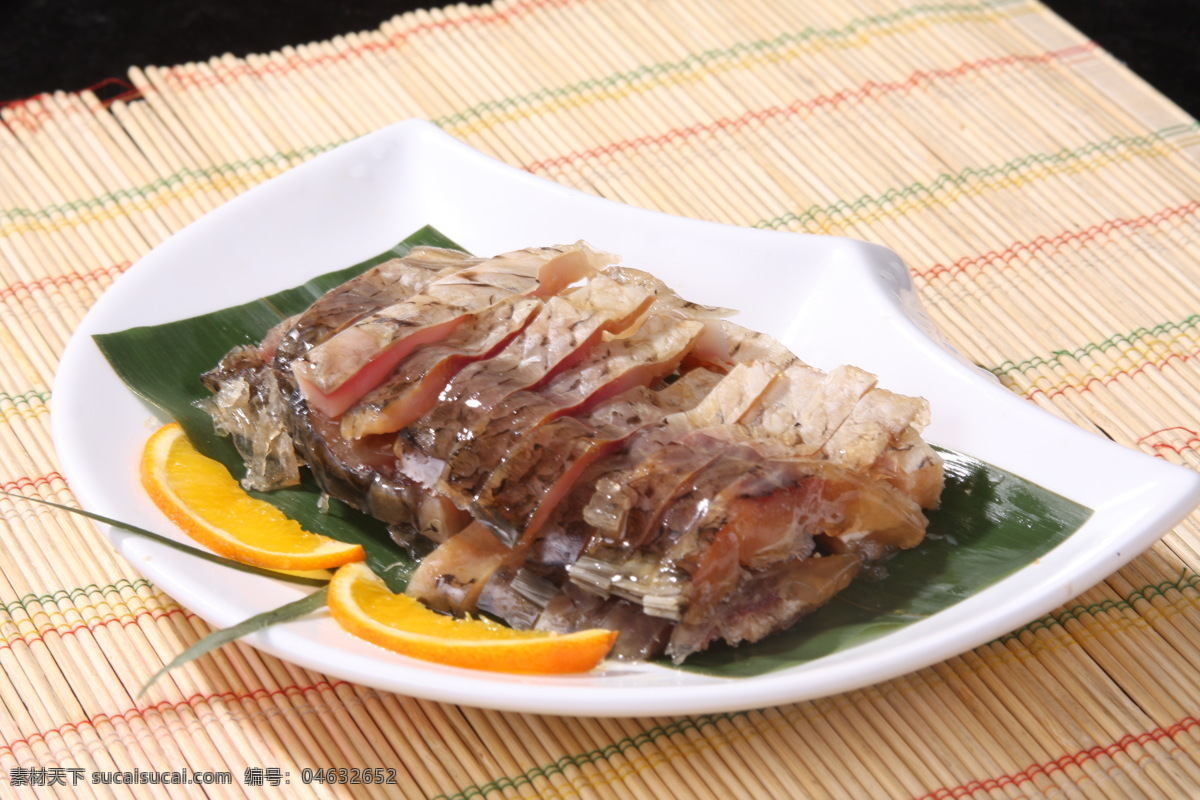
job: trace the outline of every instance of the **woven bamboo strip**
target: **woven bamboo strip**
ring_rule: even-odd
[[[50,648],[53,658],[64,666],[64,673],[85,674],[100,677],[108,672],[108,663],[125,655],[128,651],[120,647],[105,646],[107,630],[102,626],[93,631],[100,648],[107,651],[107,658],[104,662],[96,659],[98,652],[95,645],[82,645],[81,627],[74,628],[74,635],[51,638],[42,637],[40,641]],[[165,753],[159,750],[160,744],[173,744],[172,740],[160,740],[143,733],[127,729],[125,714],[105,715],[103,722],[98,726],[97,731],[111,730],[117,736],[109,738],[109,748],[116,742],[132,743],[135,751],[140,750],[145,743],[151,745],[152,756],[141,756],[135,761],[147,769],[155,763],[165,763]],[[54,712],[56,719],[78,719],[94,716],[94,712],[86,713],[83,708],[95,709],[120,707],[129,700],[113,696],[105,697],[95,696],[84,686],[76,686],[74,692],[84,705],[68,710],[64,709]],[[100,689],[128,685],[131,676],[127,674],[118,679],[109,681],[100,680],[88,685]],[[187,761],[192,764],[205,762],[191,754]],[[138,727],[140,719],[134,716],[128,720]],[[84,666],[74,662],[90,660],[90,665]],[[179,758],[172,758],[169,763],[179,763]],[[55,674],[56,670],[45,674]]]
[[[553,769],[539,769],[540,774],[528,788],[537,790],[537,795],[529,795],[529,790],[517,787],[510,791],[522,796],[534,796],[581,797],[589,800],[614,797],[613,791],[598,773],[594,764],[586,760],[580,764],[562,761],[564,753],[585,752],[589,749],[568,737],[554,736],[549,729],[554,725],[555,720],[521,715],[509,715],[484,724],[478,713],[463,708],[464,715],[473,720],[473,727],[477,732],[498,726],[517,744],[509,745],[523,762],[538,765],[554,765]],[[520,774],[516,768],[507,774]],[[489,745],[489,755],[496,755]],[[499,743],[502,739],[494,737],[493,742]]]
[[[1075,641],[1069,641],[1066,647],[1043,647],[1034,650],[1036,660],[1025,659],[1023,663],[1026,668],[1004,676],[1008,682],[1028,686],[1032,696],[1044,698],[1041,702],[1053,701],[1058,711],[1051,718],[1057,723],[1067,723],[1074,728],[1069,740],[1083,749],[1094,743],[1098,731],[1106,731],[1113,740],[1121,736],[1113,731],[1145,729],[1152,726],[1142,717],[1140,727],[1128,718],[1123,725],[1117,718],[1129,716],[1130,708],[1124,705],[1124,698],[1109,690],[1112,684],[1100,669],[1086,657],[1082,657]],[[1131,787],[1135,781],[1141,788],[1138,794],[1148,792],[1141,770],[1132,768],[1129,758],[1140,753],[1128,751],[1117,751],[1111,758],[1120,768],[1106,771]],[[1162,752],[1150,742],[1150,759],[1141,754],[1140,765],[1149,763]],[[1044,630],[1033,634],[1034,642],[1045,645],[1050,639],[1050,633]],[[1105,781],[1094,771],[1091,776],[1097,786],[1104,787]],[[1011,640],[1007,644],[1013,653],[1020,653],[1019,644]],[[1090,674],[1091,680],[1083,681],[1080,676]],[[1097,759],[1094,766],[1103,766],[1103,761]],[[1088,761],[1084,765],[1090,769],[1094,762]]]
[[[584,717],[575,721],[581,734],[590,742],[590,751],[580,750],[576,752],[602,752],[604,760],[607,764],[606,781],[616,787],[626,796],[641,799],[662,796],[669,791],[663,779],[670,780],[676,792],[686,790],[681,779],[676,776],[659,776],[658,771],[667,772],[664,762],[659,760],[657,770],[645,755],[630,752],[631,748],[623,748],[619,745],[623,737],[603,724],[598,720]]]
[[[130,70],[129,75],[131,81],[144,100],[144,105],[140,103],[128,106],[129,110],[137,109],[147,123],[152,117],[154,127],[148,131],[154,136],[154,141],[162,147],[162,155],[176,172],[185,171],[203,175],[207,165],[222,163],[213,160],[206,154],[203,143],[197,139],[187,119],[181,120],[165,99],[166,92],[158,78],[158,70],[149,67],[144,70],[135,68]],[[206,174],[205,183],[212,193],[214,203],[230,199],[237,193],[230,181],[223,176],[219,182]]]
[[[37,104],[38,123],[14,117],[35,113],[23,107],[0,112],[0,116],[40,171],[40,183],[44,190],[71,201],[81,195],[90,196],[89,181],[80,174],[86,169],[65,144],[64,138],[58,130],[54,117]],[[83,213],[86,218],[99,220],[101,224],[92,227],[97,242],[111,260],[116,260],[116,254],[145,248],[144,241],[123,214],[112,213],[112,200],[105,198],[100,201],[98,210]]]
[[[29,660],[28,653],[12,646],[0,649],[0,661],[5,677],[0,683],[0,694],[13,725],[6,725],[6,742],[14,760],[21,766],[30,766],[44,764],[74,763],[92,769],[113,767],[108,751],[101,751],[95,761],[85,749],[80,759],[68,754],[59,731],[51,730],[46,734],[36,737],[29,737],[27,732],[47,729],[38,724],[44,716],[45,708],[39,695],[27,696],[41,678],[35,669],[33,675],[26,675],[24,664]]]
[[[170,235],[170,229],[161,222],[154,207],[119,190],[128,180],[127,173],[111,156],[112,148],[107,147],[100,137],[99,126],[95,117],[84,108],[78,98],[59,93],[45,101],[52,120],[56,122],[58,146],[67,159],[71,173],[86,176],[86,182],[80,184],[81,194],[113,198],[108,210],[120,219],[127,219],[130,223],[127,235],[132,248],[152,247]]]
[[[134,145],[147,159],[153,171],[164,178],[164,182],[171,186],[170,196],[179,202],[181,220],[189,221],[214,208],[226,198],[207,179],[199,177],[199,171],[191,168],[179,157],[175,143],[148,103],[140,102],[129,104],[117,101],[110,106],[110,111],[120,123]]]
[[[1184,661],[1187,669],[1195,669],[1197,655],[1200,651],[1200,620],[1195,612],[1194,602],[1189,602],[1179,589],[1173,587],[1169,595],[1162,592],[1152,592],[1149,597],[1138,594],[1132,604],[1133,608],[1157,631],[1170,641],[1175,650],[1175,656]],[[1141,586],[1153,586],[1160,576],[1181,571],[1155,562],[1159,551],[1156,549],[1108,580],[1123,597],[1135,596]]]
[[[635,91],[626,97],[631,117],[650,121],[652,129],[676,127],[686,120],[694,118],[704,105],[712,105],[700,94],[708,88],[707,81],[702,80],[691,84],[693,96],[666,91],[660,86],[645,94]],[[697,194],[699,200],[706,198],[704,187],[710,183],[712,170],[722,168],[734,177],[739,171],[726,166],[732,153],[720,147],[708,148],[713,158],[710,163],[702,162],[684,149],[667,157],[665,148],[654,148],[659,159],[672,158],[675,162],[672,179],[663,178],[670,189],[677,193]],[[679,57],[678,36],[673,24],[659,25],[655,20],[642,18],[636,21],[625,38],[631,45],[657,63],[677,61]],[[700,209],[700,215],[716,221],[729,222],[743,222],[747,215],[746,209],[751,201],[740,180],[734,178],[725,191],[712,196],[709,207]],[[628,130],[628,136],[635,135],[637,124],[631,120]],[[636,13],[643,17],[649,10],[638,5]],[[615,32],[611,24],[606,33],[613,39]],[[690,183],[684,184],[678,176],[686,176]],[[586,107],[589,112],[596,113],[596,108]],[[658,34],[650,35],[657,28]]]
[[[30,314],[30,353],[41,351],[45,364],[53,364],[57,357],[53,354],[69,336],[71,330],[82,317],[84,306],[80,303],[72,303],[67,299],[72,293],[59,291],[58,292],[18,293],[22,300],[20,308]],[[32,286],[49,277],[45,272],[34,275],[45,267],[29,265],[18,257],[0,271],[11,286]],[[61,275],[70,274],[78,261],[68,261],[58,265],[54,271]],[[52,367],[46,367],[44,375],[47,382],[53,373]],[[21,248],[24,242],[11,242],[13,249]],[[104,252],[100,257],[103,264],[107,259],[108,253]]]
[[[63,94],[55,95],[61,108],[70,109],[93,126],[92,153],[109,164],[110,192],[128,191],[127,186],[137,187],[135,192],[157,216],[159,225],[156,235],[162,238],[184,227],[185,220],[194,218],[195,214],[186,216],[177,211],[172,201],[173,193],[170,188],[158,185],[161,180],[144,153],[133,146],[128,134],[118,123],[113,114],[107,113],[98,98],[92,92],[83,92],[77,97]],[[149,239],[153,245],[162,239]]]
[[[15,232],[4,237],[6,245],[11,241],[13,247],[19,247],[23,244],[40,253],[48,251],[61,253],[61,260],[53,256],[39,262],[36,268],[44,270],[44,277],[52,278],[62,274],[64,269],[80,263],[88,263],[84,255],[92,250],[92,242],[85,242],[74,229],[63,230],[66,235],[56,236],[38,228],[26,229],[24,223],[28,218],[16,217],[17,211],[5,209],[4,213],[4,229]],[[6,130],[0,130],[0,152],[6,153],[4,169],[0,176],[15,202],[23,204],[28,208],[46,204],[41,199],[45,197],[37,181],[37,171],[30,163],[14,137]],[[32,283],[36,280],[30,273],[22,278]],[[115,262],[107,260],[106,265]]]
[[[594,724],[599,730],[598,739],[618,744],[625,744],[634,756],[624,756],[646,781],[656,797],[670,794],[707,799],[718,797],[714,789],[697,771],[694,765],[668,744],[664,746],[658,736],[646,736],[644,721],[632,719],[599,719],[591,721],[580,720],[581,725]]]
[[[562,64],[574,69],[563,76],[569,82],[585,81],[587,75],[601,74],[607,66],[596,62],[600,52],[610,55],[621,51],[625,44],[614,40],[609,30],[593,25],[586,35],[596,43],[592,46],[573,53],[563,44],[571,39],[561,28],[561,21],[555,19],[531,18],[526,25],[514,26],[505,32],[516,55],[516,65],[522,68],[520,87],[528,91],[538,85],[539,76]],[[562,174],[559,170],[551,170],[551,175],[579,188],[590,190],[603,196],[642,207],[663,208],[670,183],[658,175],[649,175],[644,186],[633,186],[608,177],[606,171],[621,173],[625,171],[623,155],[602,155],[600,169],[587,164],[579,178]],[[620,125],[618,129],[627,133],[636,129],[629,115],[616,108],[617,113],[607,115],[600,127],[584,128],[581,135],[579,125],[570,125],[569,134],[573,137],[589,137],[588,131],[609,131]],[[578,139],[569,138],[566,131],[553,127],[546,132],[556,147],[566,150]],[[696,216],[696,206],[686,205],[679,209]],[[568,116],[563,122],[571,123]],[[515,163],[528,163],[527,159]]]
[[[1140,708],[1154,708],[1155,723],[1165,724],[1175,719],[1194,698],[1182,676],[1196,624],[1195,611],[1173,617],[1153,615],[1156,637],[1140,636],[1142,659],[1133,658],[1109,638],[1127,636],[1142,612],[1082,624],[1067,641],[1087,642],[1083,652],[1072,644],[1061,644],[1044,632],[1033,633],[1034,655],[1015,639],[1006,643],[1011,659],[1000,681],[994,664],[977,663],[971,670],[948,662],[918,679],[902,681],[885,696],[871,699],[872,708],[884,722],[865,721],[856,704],[815,703],[824,713],[797,721],[794,728],[770,728],[761,719],[752,725],[743,717],[673,733],[666,741],[682,755],[659,760],[647,777],[647,788],[685,787],[704,792],[705,784],[692,765],[706,765],[730,793],[798,789],[815,796],[851,796],[870,789],[917,791],[919,787],[955,786],[956,777],[994,775],[1028,764],[1053,762],[1056,750],[1082,746],[1090,739],[1086,733],[1099,722],[1114,741],[1123,732],[1153,725],[1119,702],[1122,691],[1135,691]],[[389,120],[387,109],[354,92],[357,85],[384,86],[397,75],[415,79],[404,84],[415,95],[410,113],[447,116],[491,97],[535,92],[556,69],[550,50],[528,46],[548,38],[554,43],[579,29],[617,47],[589,49],[580,72],[559,82],[621,72],[642,61],[671,61],[699,48],[752,38],[736,28],[743,15],[723,14],[717,4],[702,5],[697,16],[710,26],[703,36],[679,26],[681,15],[612,4],[603,7],[538,9],[518,25],[499,24],[490,29],[466,24],[471,11],[459,8],[397,19],[378,36],[403,44],[362,54],[361,37],[302,47],[260,60],[256,69],[244,70],[231,58],[159,73],[148,84],[161,96],[145,104],[114,104],[113,114],[152,161],[169,153],[172,172],[158,167],[157,175],[184,174],[214,203],[294,161],[279,157],[285,140],[295,152],[360,133]],[[898,118],[898,105],[889,104],[870,109],[846,110],[839,121],[810,117],[806,129],[771,121],[727,133],[720,128],[679,145],[654,144],[643,151],[620,151],[602,156],[601,161],[550,167],[551,174],[567,183],[630,202],[716,219],[748,223],[773,212],[793,197],[832,198],[851,197],[933,175],[938,162],[925,157],[928,152],[968,165],[967,154],[953,139],[902,118],[909,127],[897,151],[883,154],[871,146]],[[1053,257],[1023,258],[1010,272],[971,272],[970,283],[940,279],[923,288],[938,319],[971,354],[991,364],[1052,351],[1066,341],[1088,343],[1156,321],[1170,308],[1184,313],[1189,306],[1182,296],[1136,292],[1116,297],[1079,291],[1086,287],[1073,275],[1096,260],[1134,265],[1149,274],[1164,274],[1181,258],[1195,258],[1193,233],[1177,226],[1160,227],[1147,235],[1157,242],[1170,241],[1174,251],[1145,252],[1130,239],[1069,245]],[[603,146],[601,131],[630,140],[645,132],[683,129],[694,123],[729,118],[794,98],[795,76],[757,61],[749,67],[709,71],[679,83],[573,105],[565,103],[551,113],[521,103],[502,125],[485,116],[483,124],[464,125],[463,134],[474,144],[515,163],[530,163],[554,153],[569,154]],[[1029,213],[1028,208],[1059,201],[1055,219],[1117,219],[1167,206],[1161,187],[1174,186],[1186,193],[1190,178],[1184,169],[1149,169],[1149,164],[1128,159],[1115,161],[1077,185],[1063,179],[1033,187],[1034,204],[1014,188],[997,188],[995,195],[966,197],[971,238],[956,229],[965,207],[936,206],[901,225],[896,218],[873,216],[850,222],[845,231],[898,246],[914,265],[952,263],[960,253],[979,253],[996,244],[1044,233],[1049,220]],[[1083,360],[1060,357],[1053,367],[1040,367],[1020,379],[1030,386],[1052,386],[1089,377],[1103,381],[1111,372],[1136,370],[1144,359],[1167,359],[1164,370],[1107,385],[1103,392],[1057,392],[1049,407],[1085,425],[1097,420],[1127,443],[1138,441],[1147,429],[1187,418],[1190,390],[1196,386],[1196,373],[1182,361],[1169,360],[1179,351],[1163,342],[1150,341],[1147,353],[1115,348],[1112,352],[1087,351]],[[975,152],[999,162],[1015,152],[1024,153],[1061,147],[1063,114],[1042,102],[1046,85],[1093,105],[1080,131],[1096,139],[1116,129],[1135,131],[1154,126],[1165,127],[1173,117],[1150,101],[1133,116],[1106,100],[1069,68],[1047,70],[1030,84],[1026,73],[984,86],[986,93],[957,92],[955,102],[930,104],[930,111],[967,110],[945,119],[986,120],[998,108],[1017,102],[1043,113],[1038,127],[1002,143],[1002,136],[978,138]],[[532,749],[519,746],[471,774],[426,773],[415,781],[424,787],[482,785],[495,776],[518,771],[537,759],[554,760],[547,743],[569,744],[577,751],[600,744],[595,725],[615,742],[619,731],[634,732],[621,722],[592,721],[587,724],[520,720],[472,711],[464,718],[427,705],[439,712],[428,716],[418,711],[417,729],[434,733],[440,758],[409,757],[414,764],[433,764],[476,763],[478,743],[497,745],[519,730]],[[1080,765],[1033,774],[1033,785],[1044,791],[1077,789],[1094,796],[1129,796],[1186,790],[1197,776],[1171,768],[1166,751],[1149,739],[1145,756],[1135,763],[1128,760],[1129,750],[1116,750],[1117,761],[1086,760]],[[390,700],[381,706],[389,711],[368,716],[358,713],[370,706],[351,704],[346,688],[315,690],[333,715],[311,730],[320,742],[314,752],[347,760],[385,757],[378,744],[355,738],[355,731],[367,731],[373,718],[384,728],[409,717],[405,709]],[[890,33],[870,53],[858,45],[805,53],[806,63],[834,68],[817,72],[837,79],[819,85],[827,93],[879,74],[902,76],[915,62],[901,57],[882,74],[877,56],[902,40]],[[927,46],[916,51],[951,53],[963,62],[1015,49],[1020,38],[989,38],[1012,28],[975,23],[934,33],[938,23],[903,31],[905,36],[921,35]],[[971,741],[984,742],[1003,759],[984,763],[964,752],[953,772],[945,772],[940,754],[921,747],[915,752],[909,719],[937,720],[945,713],[965,724]],[[56,229],[47,238],[22,239],[7,250],[22,265],[44,264],[49,250],[73,246],[93,260],[102,253],[136,248],[118,236],[129,228],[94,227],[59,214],[81,230],[71,240],[61,240]],[[53,369],[53,355],[72,325],[71,315],[57,305],[38,302],[25,306],[9,326],[16,353],[35,343],[24,332],[30,315],[63,320],[46,342],[47,352],[40,359],[26,360],[25,374],[47,380]],[[1171,551],[1163,550],[1163,558],[1141,559],[1114,578],[1116,591],[1099,590],[1090,598],[1098,603],[1168,577],[1176,567],[1161,563]],[[584,760],[581,771],[541,785],[564,796],[576,792],[611,797],[612,775]],[[1065,715],[1075,720],[1073,731],[1047,729],[1029,709],[1031,702],[1061,695],[1090,698],[1087,704]],[[76,142],[61,135],[37,142],[43,157],[67,150],[66,167],[52,166],[49,177],[35,180],[38,186],[57,186],[79,162]],[[907,765],[911,776],[898,769],[863,773],[854,767],[864,759],[872,731],[882,738],[870,749],[903,751],[897,766]],[[230,657],[216,672],[205,670],[220,685],[229,685],[235,669],[238,687],[250,689],[251,678],[266,679],[277,670],[274,665],[247,672],[242,659]],[[794,751],[813,752],[800,743],[814,740],[817,751],[806,760],[834,765],[832,773],[814,777],[803,770],[788,772],[777,760]],[[1059,330],[1012,331],[1008,320],[1040,317],[1048,308],[1063,313]],[[1116,683],[1094,690],[1074,673],[1090,664],[1118,675]],[[1167,689],[1138,679],[1151,664],[1159,666],[1174,663]],[[805,144],[816,141],[832,158],[815,169],[805,164]],[[1053,28],[1040,30],[1028,52],[1043,52],[1060,43]],[[1176,547],[1195,558],[1195,529],[1186,527],[1175,533]],[[414,63],[431,73],[454,78],[428,90],[412,71]],[[813,16],[821,25],[836,27],[848,12],[817,7],[824,15]],[[351,744],[336,744],[320,732],[327,723],[350,735]],[[1021,680],[1033,657],[1047,666],[1036,683]],[[934,733],[942,752],[958,752],[953,735]],[[1013,796],[1017,785],[1010,782],[987,789],[989,796]],[[777,745],[770,760],[750,744],[759,739]],[[641,15],[642,26],[631,36],[621,34],[631,15]],[[96,193],[118,196],[118,184],[88,184]],[[999,741],[1000,731],[1023,738],[1019,747]],[[637,750],[661,759],[666,752],[644,743]],[[396,36],[397,30],[413,26],[429,28],[412,36]],[[211,132],[196,124],[199,118],[221,122]],[[1126,205],[1098,204],[1093,198],[1112,196]],[[286,127],[270,124],[281,110],[288,120]],[[286,140],[280,128],[306,134]],[[1148,603],[1154,609],[1168,608],[1160,597]],[[1120,633],[1104,634],[1105,626],[1121,624]],[[326,103],[339,111],[329,116],[319,110]],[[50,191],[41,207],[52,207],[56,201]],[[515,50],[519,58],[507,62],[502,54]],[[640,36],[653,28],[667,36]],[[1108,273],[1107,280],[1119,286],[1120,276]],[[193,195],[177,192],[182,206]],[[36,442],[37,433],[26,433],[24,440]],[[828,749],[827,741],[841,742],[840,748]],[[1111,65],[1097,61],[1097,66],[1111,71]],[[147,186],[154,182],[142,180],[131,185]],[[714,195],[712,185],[727,189]],[[661,774],[667,783],[651,782]],[[182,139],[171,131],[187,131]],[[490,83],[489,75],[505,76]],[[55,142],[56,151],[41,141]],[[862,16],[875,9],[861,8]]]

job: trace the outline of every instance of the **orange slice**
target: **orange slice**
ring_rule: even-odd
[[[300,571],[333,568],[365,558],[363,547],[307,531],[271,504],[250,497],[222,464],[199,453],[192,445],[178,424],[172,422],[152,434],[144,450],[141,465],[142,483],[152,500],[169,518],[194,539],[220,555],[251,565],[277,570]]]
[[[594,629],[568,634],[514,630],[484,619],[461,619],[435,613],[410,596],[393,593],[365,564],[349,564],[337,570],[328,587],[328,606],[333,617],[348,632],[388,649],[415,658],[460,667],[499,672],[544,674],[585,672],[595,667],[610,650],[617,635],[616,631]]]

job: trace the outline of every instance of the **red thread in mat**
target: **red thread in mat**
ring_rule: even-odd
[[[275,689],[262,688],[243,693],[225,692],[206,694],[198,693],[190,696],[181,701],[164,701],[144,707],[134,707],[122,712],[111,714],[98,714],[79,722],[68,722],[43,730],[33,732],[0,746],[0,756],[6,754],[15,756],[14,747],[29,746],[39,741],[45,743],[48,736],[62,736],[67,733],[79,733],[85,730],[95,731],[99,725],[116,720],[128,723],[132,720],[147,721],[150,716],[187,709],[195,712],[197,706],[213,701],[235,704],[251,700],[256,702],[263,698],[288,697],[313,691],[334,690],[342,686],[352,686],[349,682],[323,680],[307,686],[292,685]],[[295,713],[303,713],[300,709]]]
[[[30,97],[0,102],[0,109],[8,110],[11,114],[9,121],[17,124],[28,132],[35,132],[55,115],[45,108],[46,99],[50,97],[50,93],[40,93]],[[114,77],[105,79],[85,88],[79,92],[91,92],[100,98],[100,105],[106,108],[116,101],[128,101],[140,98],[141,94],[132,84],[123,79]],[[71,104],[57,110],[67,116],[75,113],[79,110]],[[116,88],[116,94],[109,94],[108,90]]]
[[[31,293],[36,290],[45,290],[53,287],[58,289],[73,283],[81,283],[104,277],[115,277],[126,271],[133,263],[127,261],[113,265],[96,269],[86,273],[71,272],[55,276],[50,276],[31,282],[18,281],[0,289],[0,300],[15,297],[19,292],[23,291]]]
[[[1195,215],[1200,209],[1200,201],[1192,201],[1183,205],[1165,208],[1151,214],[1133,218],[1110,219],[1082,229],[1039,236],[1027,242],[1016,242],[999,251],[994,250],[983,254],[961,258],[949,265],[936,264],[924,270],[913,269],[913,274],[928,281],[940,276],[951,276],[963,273],[970,266],[981,267],[989,263],[998,263],[1003,267],[1023,253],[1028,257],[1038,252],[1057,249],[1070,242],[1087,243],[1098,237],[1122,230],[1138,230],[1172,220],[1182,220]]]
[[[1136,443],[1146,445],[1154,449],[1169,450],[1181,455],[1185,450],[1194,450],[1200,443],[1200,432],[1180,426],[1175,426],[1157,430],[1138,438]],[[1161,436],[1165,438],[1172,434],[1181,434],[1187,437],[1182,444],[1172,444],[1166,441],[1156,442],[1148,441],[1155,437]]]
[[[47,486],[58,481],[65,486],[66,482],[62,475],[56,471],[52,471],[43,476],[24,476],[10,480],[0,484],[0,490],[11,493],[19,493],[19,490]]]
[[[35,633],[27,635],[17,634],[0,643],[0,651],[13,649],[14,643],[21,642],[27,645],[37,642],[46,643],[46,636],[50,633],[56,633],[59,637],[77,636],[82,632],[89,632],[116,622],[122,628],[137,624],[147,616],[153,621],[176,615],[182,615],[189,618],[198,618],[193,614],[181,608],[154,610],[144,609],[134,613],[106,618],[98,618],[90,622],[81,622],[64,629],[53,627],[47,628],[45,633]]]
[[[1035,775],[1051,776],[1054,772],[1062,772],[1070,765],[1082,766],[1087,763],[1097,761],[1103,756],[1110,757],[1119,753],[1128,754],[1133,747],[1155,742],[1170,741],[1178,734],[1200,725],[1200,720],[1189,716],[1166,728],[1156,728],[1140,734],[1129,734],[1106,746],[1097,746],[1067,754],[1053,761],[1028,766],[1019,772],[973,781],[954,787],[942,787],[915,800],[936,800],[947,797],[959,798],[968,797],[978,791],[989,791],[1007,786],[1014,786],[1031,781]],[[1179,748],[1168,749],[1168,755]]]
[[[845,104],[918,88],[923,84],[957,78],[994,68],[1023,64],[1042,64],[1066,58],[1083,50],[1094,50],[1096,46],[1090,43],[1033,55],[1014,54],[961,63],[949,69],[918,70],[902,81],[890,82],[867,81],[853,89],[845,89],[804,100],[798,100],[785,106],[772,106],[748,112],[737,117],[724,117],[711,122],[671,129],[663,133],[614,142],[523,165],[522,169],[531,172],[588,160],[618,152],[636,150],[649,145],[664,145],[677,140],[683,140],[707,133],[736,130],[746,127],[752,123],[792,117],[806,111],[813,112],[823,107],[832,108]]]

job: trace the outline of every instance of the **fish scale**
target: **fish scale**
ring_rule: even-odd
[[[752,641],[792,623],[840,590],[861,567],[924,538],[924,508],[935,505],[944,479],[939,457],[919,435],[929,413],[923,400],[887,393],[864,371],[842,366],[825,373],[804,364],[777,340],[724,319],[727,311],[689,303],[648,273],[605,265],[607,257],[577,245],[531,249],[482,261],[430,250],[411,266],[392,261],[334,289],[287,326],[277,326],[259,346],[226,356],[229,381],[276,376],[288,432],[326,492],[386,522],[394,535],[435,544],[413,576],[408,590],[433,606],[460,613],[482,608],[520,627],[567,631],[597,624],[621,629],[616,653],[642,658],[666,653],[678,661],[716,641]],[[254,365],[274,355],[269,371]]]
[[[462,507],[472,504],[492,473],[499,468],[518,440],[539,425],[556,417],[584,411],[588,402],[593,403],[612,393],[668,375],[677,367],[702,329],[702,323],[669,315],[654,315],[630,338],[613,340],[596,346],[586,361],[560,374],[543,389],[523,391],[510,396],[493,411],[487,422],[472,439],[461,444],[447,461],[445,473],[439,487]]]
[[[396,442],[397,454],[413,458],[445,460],[462,442],[474,437],[474,430],[486,421],[491,410],[508,396],[537,384],[580,357],[604,332],[619,332],[632,322],[654,297],[641,288],[622,284],[600,274],[579,289],[547,300],[545,306],[534,320],[497,355],[464,368],[441,392],[438,405],[406,428]]]
[[[487,358],[516,336],[542,304],[541,299],[519,296],[510,296],[474,315],[442,342],[426,346],[401,363],[383,383],[369,392],[343,415],[340,424],[341,435],[350,440],[369,435],[396,432],[430,410],[437,401],[439,393],[458,371],[472,361]]]
[[[477,313],[514,294],[550,296],[596,270],[588,255],[580,246],[529,249],[501,255],[429,283],[423,291],[353,323],[291,362],[292,372],[308,403],[331,417],[337,417],[387,378],[394,367],[417,348],[446,338],[469,314]]]

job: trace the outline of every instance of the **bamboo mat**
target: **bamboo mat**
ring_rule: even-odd
[[[403,118],[425,117],[481,151],[563,184],[639,206],[738,225],[846,235],[883,243],[903,255],[930,313],[957,347],[1031,402],[1125,446],[1195,468],[1200,440],[1200,126],[1037,2],[998,0],[908,4],[895,0],[514,0],[403,15],[372,30],[259,56],[129,70],[130,92],[102,102],[89,91],[41,96],[0,108],[0,483],[4,490],[72,503],[48,435],[58,354],[87,309],[130,264],[190,221],[252,186],[355,137]],[[185,667],[137,699],[143,679],[206,631],[204,624],[123,562],[90,524],[66,514],[0,499],[0,797],[868,798],[1200,797],[1200,518],[1193,516],[1131,564],[1052,614],[975,650],[894,681],[818,701],[748,712],[681,718],[572,719],[482,711],[391,695],[312,673],[235,644]],[[227,786],[93,785],[106,772],[141,769],[232,776]],[[301,771],[332,766],[395,769],[396,786],[302,783]]]

